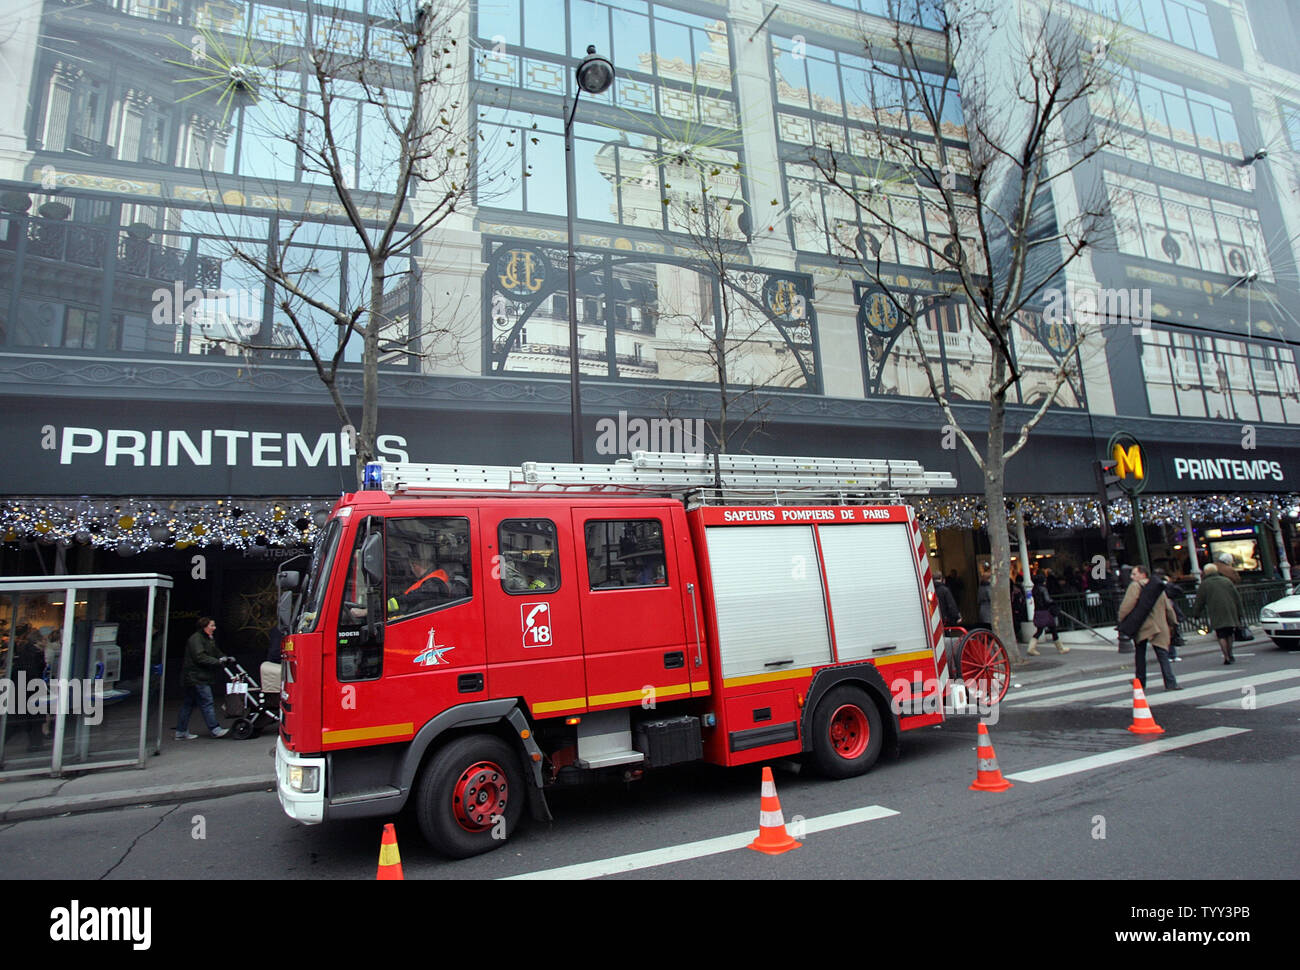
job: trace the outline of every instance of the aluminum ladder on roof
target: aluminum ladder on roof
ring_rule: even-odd
[[[697,490],[754,491],[764,495],[805,490],[834,493],[851,492],[928,493],[931,489],[956,487],[956,480],[947,472],[926,472],[917,461],[903,460],[730,455],[691,453],[634,452],[631,458],[607,464],[525,462],[521,467],[377,462],[367,465],[367,479],[378,483],[387,494],[411,496],[471,492],[494,494],[556,493],[570,491],[606,491],[618,493],[681,494]]]

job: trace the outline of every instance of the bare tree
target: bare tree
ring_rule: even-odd
[[[279,317],[271,332],[213,341],[235,345],[252,359],[306,356],[329,395],[342,427],[353,429],[357,474],[376,454],[382,362],[407,362],[443,352],[453,328],[441,306],[434,319],[413,327],[408,312],[423,300],[414,259],[431,232],[443,225],[487,178],[485,151],[472,160],[466,79],[470,64],[464,6],[423,0],[392,0],[383,15],[360,20],[310,3],[311,23],[291,52],[246,42],[242,51],[209,57],[224,89],[216,97],[240,95],[257,106],[263,136],[297,162],[314,198],[298,212],[342,212],[342,227],[300,215],[278,215],[279,232],[269,248],[241,241],[238,218],[217,212],[231,255],[256,278],[270,283]],[[316,266],[316,245],[327,244],[351,250],[347,270]],[[361,409],[351,404],[350,364],[360,361]],[[245,140],[257,131],[246,124]],[[241,173],[254,180],[266,173]]]
[[[840,145],[817,145],[810,156],[829,207],[844,217],[824,228],[838,252],[855,262],[870,285],[868,313],[884,317],[881,333],[895,327],[919,360],[929,394],[983,474],[991,552],[994,631],[1007,645],[1015,643],[1008,589],[1010,554],[1005,498],[1005,464],[1022,450],[1035,427],[1078,375],[1079,346],[1089,335],[1088,321],[1041,313],[1049,295],[1061,287],[1065,269],[1098,244],[1110,216],[1106,198],[1080,199],[1073,214],[1053,221],[1050,191],[1065,186],[1074,170],[1114,143],[1118,135],[1090,111],[1089,99],[1110,85],[1113,38],[1082,32],[1065,5],[1008,4],[982,0],[897,0],[897,22],[887,42],[866,41],[871,68],[867,110],[871,120],[860,132],[872,161],[866,165]],[[934,325],[938,318],[960,321],[971,342],[966,353],[987,360],[978,395],[955,391],[931,349],[950,335]],[[1007,442],[1010,395],[1027,377],[1028,348],[1051,350],[1036,387],[1021,403],[1032,404]],[[952,405],[955,397],[987,400],[986,442],[981,448]],[[922,298],[905,271],[917,264],[936,285]]]

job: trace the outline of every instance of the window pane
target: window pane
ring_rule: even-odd
[[[387,520],[387,609],[390,622],[399,621],[471,598],[471,562],[468,518],[445,517],[441,518],[396,518]]]
[[[661,586],[667,585],[662,526],[658,520],[613,520],[587,523],[585,527],[589,581],[592,589]]]
[[[506,592],[554,592],[559,588],[560,580],[557,546],[556,527],[549,519],[532,520],[512,520],[502,523],[499,530],[499,541],[501,560],[501,583]]]

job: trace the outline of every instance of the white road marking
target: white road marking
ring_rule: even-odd
[[[1253,700],[1253,708],[1264,708],[1295,701],[1300,701],[1300,687],[1291,687],[1282,690],[1263,693],[1257,693]],[[1248,710],[1243,705],[1244,695],[1238,698],[1204,705],[1199,709]]]
[[[1003,703],[1026,698],[1041,697],[1045,695],[1071,691],[1104,685],[1116,685],[1125,682],[1125,676],[1131,683],[1132,675],[1125,675],[1116,673],[1102,677],[1019,690],[1010,690]]]
[[[1249,729],[1221,727],[1172,738],[1164,737],[1147,741],[1136,746],[1097,754],[1004,776],[1009,780],[1032,783],[1049,780],[1153,755],[1166,751],[1173,750],[1249,732]]]
[[[757,828],[747,832],[606,859],[506,877],[511,880],[589,879],[614,874],[633,871],[745,848],[757,837]],[[898,815],[897,811],[875,805],[804,820],[803,833],[808,834]]]
[[[1145,692],[1149,706],[1156,706],[1167,703],[1182,702],[1251,685],[1258,685],[1300,677],[1300,670],[1289,669],[1249,675],[1174,692],[1165,691],[1154,684],[1155,692]],[[1126,701],[1118,701],[1100,706],[1107,708],[1119,708],[1131,706],[1131,698]]]
[[[1027,708],[1044,708],[1070,703],[1114,697],[1122,692],[1128,699],[1122,702],[1117,702],[1115,706],[1132,703],[1132,682],[1135,678],[1130,674],[1110,687],[1105,687],[1052,697],[1033,700],[1020,706]],[[1193,682],[1223,676],[1223,672],[1218,670],[1192,672],[1178,678],[1183,682]],[[1152,686],[1151,669],[1148,668],[1148,684]],[[1159,667],[1155,665],[1156,684],[1159,679]]]

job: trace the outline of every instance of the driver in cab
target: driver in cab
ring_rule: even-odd
[[[415,550],[411,558],[410,571],[413,581],[399,592],[393,592],[388,601],[388,616],[392,618],[421,612],[469,595],[469,585],[456,562],[437,564],[429,550]]]

